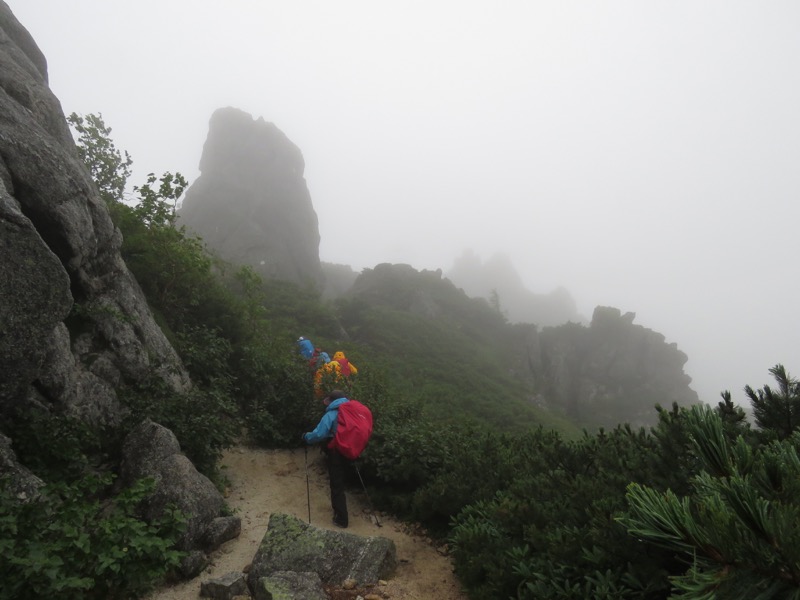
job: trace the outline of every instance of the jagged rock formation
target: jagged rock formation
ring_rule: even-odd
[[[547,294],[540,294],[532,292],[525,287],[519,275],[508,257],[498,254],[484,262],[471,251],[466,251],[445,275],[456,285],[461,288],[470,296],[484,298],[495,304],[512,323],[532,323],[541,327],[558,325],[568,322],[583,322],[586,320],[578,314],[576,304],[568,290],[560,287]]]
[[[122,385],[158,379],[174,393],[186,392],[192,385],[179,358],[153,318],[144,295],[120,256],[121,236],[80,157],[58,101],[48,86],[46,60],[27,31],[16,19],[6,3],[0,2],[0,251],[0,471],[12,474],[20,499],[29,499],[43,483],[18,462],[7,435],[9,423],[22,414],[67,414],[98,430],[118,426],[126,413],[115,391]],[[154,438],[145,436],[138,441],[145,453]],[[172,493],[178,493],[183,482],[172,480]],[[183,472],[195,470],[189,464]]]
[[[247,587],[246,576],[244,573],[231,572],[226,574],[219,578],[211,579],[201,583],[200,596],[214,599],[215,600],[232,600],[238,596],[250,597],[249,591]]]
[[[622,314],[617,308],[597,306],[589,328],[570,324],[541,331],[539,355],[533,359],[539,364],[543,393],[549,404],[563,407],[569,415],[583,422],[613,427],[622,420],[637,426],[651,424],[654,420],[654,407],[657,403],[667,408],[673,403],[683,406],[699,403],[697,393],[689,387],[692,379],[682,371],[688,357],[673,343],[667,345],[664,335],[633,323],[635,315],[631,313]]]
[[[229,107],[216,110],[210,120],[209,131],[200,163],[201,175],[189,188],[178,213],[179,221],[204,239],[205,243],[223,259],[238,265],[249,265],[266,278],[287,280],[300,284],[311,284],[321,289],[322,273],[319,258],[319,236],[318,222],[303,175],[305,166],[301,151],[273,124],[234,108]]]

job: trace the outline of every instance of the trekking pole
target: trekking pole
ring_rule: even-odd
[[[364,482],[357,464],[353,463],[354,465],[360,481],[361,481],[367,500],[375,520],[377,527],[383,527],[378,517],[370,498],[368,493]]]
[[[308,461],[307,457],[308,451],[308,446],[304,446],[305,462],[305,469],[307,488],[307,494],[308,516],[308,523],[311,524],[311,516],[310,493],[310,489],[308,469]]]

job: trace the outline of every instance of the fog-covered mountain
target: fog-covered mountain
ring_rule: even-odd
[[[509,258],[502,254],[497,254],[484,261],[471,250],[467,250],[455,261],[453,266],[446,274],[457,286],[462,288],[468,295],[487,299],[511,321],[521,323],[532,323],[542,326],[556,325],[568,322],[587,322],[586,318],[578,314],[576,304],[568,290],[562,287],[557,288],[548,293],[535,293],[526,288]]]
[[[424,399],[442,415],[473,411],[501,421],[525,423],[543,417],[532,408],[566,416],[572,423],[591,428],[614,426],[624,421],[639,426],[656,423],[657,414],[653,406],[690,405],[698,402],[697,394],[690,388],[691,378],[682,370],[688,357],[673,344],[667,344],[663,335],[634,322],[635,316],[612,307],[596,307],[590,324],[569,323],[541,328],[531,324],[509,322],[486,299],[470,297],[438,271],[418,270],[403,264],[383,264],[364,270],[346,296],[349,302],[341,312],[341,324],[355,340],[375,350],[376,355],[393,357],[390,368],[400,384],[412,382],[415,389],[428,387],[433,391]]]

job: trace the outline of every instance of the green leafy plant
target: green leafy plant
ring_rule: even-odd
[[[101,114],[91,114],[83,116],[74,112],[66,119],[77,135],[77,149],[80,156],[89,169],[90,173],[98,188],[102,197],[110,207],[123,202],[128,178],[131,174],[132,159],[128,153],[117,149],[110,135],[113,130],[106,125]]]
[[[185,528],[186,518],[177,510],[168,510],[160,520],[148,523],[137,517],[137,507],[154,489],[153,480],[141,480],[112,499],[103,499],[112,481],[110,474],[102,477],[88,476],[72,484],[51,484],[42,489],[38,498],[28,503],[20,503],[9,491],[8,485],[0,485],[0,571],[3,575],[0,598],[20,600],[45,598],[76,599],[118,599],[135,598],[150,589],[171,569],[177,566],[182,556],[173,546]]]
[[[66,414],[47,410],[39,406],[24,410],[19,409],[7,417],[4,426],[4,432],[14,441],[13,447],[18,459],[37,475],[47,480],[71,480],[79,478],[92,467],[92,461],[103,457],[104,433],[90,427],[84,422]]]

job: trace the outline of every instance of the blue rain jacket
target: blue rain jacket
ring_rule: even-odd
[[[299,352],[304,358],[309,359],[312,357],[314,351],[314,347],[312,342],[306,338],[302,340],[298,340]]]
[[[318,424],[314,430],[303,435],[303,439],[309,444],[313,444],[333,438],[336,430],[338,415],[338,406],[349,401],[347,398],[340,398],[332,402],[326,407],[326,411]]]

